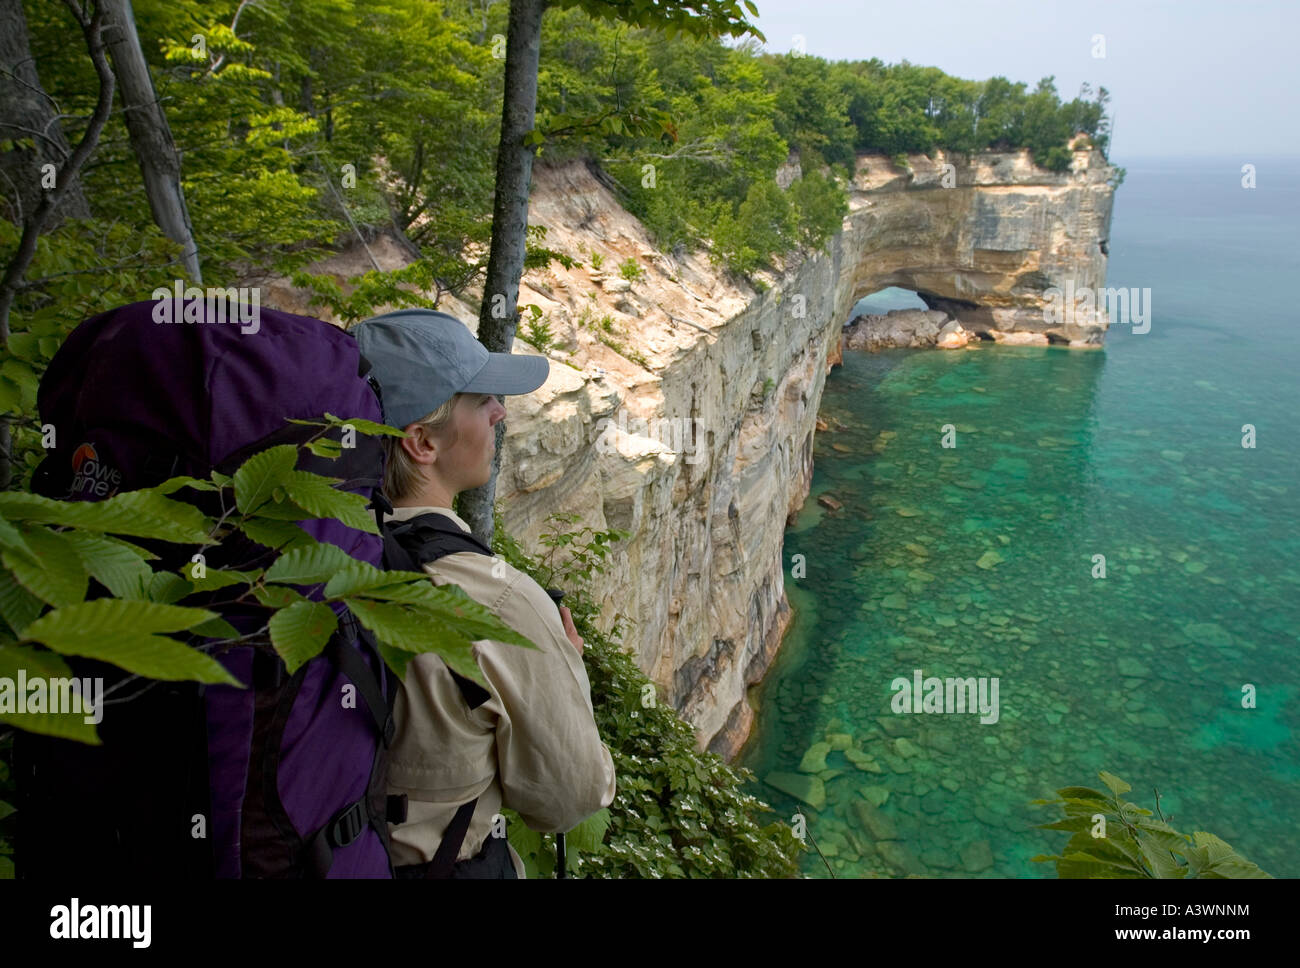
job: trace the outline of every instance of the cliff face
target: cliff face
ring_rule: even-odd
[[[661,692],[698,730],[701,744],[728,757],[740,749],[752,723],[745,690],[765,674],[789,620],[782,555],[784,525],[809,492],[813,433],[825,374],[840,357],[840,329],[857,299],[890,284],[915,289],[975,333],[1032,332],[1077,345],[1099,342],[1106,320],[1052,327],[1043,322],[1043,289],[1073,279],[1076,287],[1103,285],[1112,192],[1109,166],[1094,152],[1077,152],[1072,173],[1044,173],[1023,153],[978,156],[973,165],[954,164],[945,189],[943,159],[912,158],[913,177],[897,173],[883,157],[860,158],[848,219],[826,250],[766,279],[773,287],[762,294],[732,288],[699,256],[677,261],[653,250],[639,225],[582,165],[538,171],[530,219],[549,228],[546,244],[577,254],[589,268],[531,273],[520,299],[546,309],[581,373],[559,364],[540,393],[510,400],[506,452],[499,492],[510,532],[532,541],[552,511],[576,511],[589,525],[632,530],[600,584],[604,614],[622,613],[637,623],[625,639]],[[641,368],[600,342],[602,315],[613,321],[614,341],[647,364]],[[637,257],[649,277],[630,286],[612,268],[627,257]],[[603,254],[603,272],[590,273],[591,252]],[[587,307],[596,329],[578,323]]]
[[[1081,346],[1098,346],[1109,323],[1104,311],[1050,322],[1043,293],[1051,288],[1098,289],[1104,284],[1113,191],[1108,182],[1114,171],[1098,153],[1078,151],[1070,172],[1056,174],[1035,167],[1027,152],[977,155],[969,165],[959,158],[912,156],[910,173],[899,173],[886,158],[865,156],[859,163],[852,202],[853,288],[863,295],[892,285],[917,291],[931,308],[946,311],[968,331],[999,340],[1007,333],[1036,334],[1045,341]]]
[[[944,159],[911,158],[913,175],[899,174],[883,157],[860,158],[848,218],[826,250],[764,278],[770,288],[761,293],[729,283],[700,256],[674,257],[654,250],[640,224],[620,207],[607,187],[582,163],[536,168],[529,221],[549,230],[544,243],[587,264],[571,270],[557,265],[527,274],[518,301],[542,308],[555,338],[549,382],[531,396],[507,398],[508,428],[498,495],[508,530],[534,550],[552,512],[577,512],[588,527],[631,530],[596,585],[603,617],[625,616],[634,623],[623,641],[658,686],[658,701],[672,703],[698,730],[700,744],[729,757],[740,749],[752,722],[745,690],[766,672],[790,618],[783,582],[782,540],[787,520],[810,491],[813,434],[825,374],[841,357],[841,328],[858,298],[889,285],[912,287],[975,333],[1033,331],[1078,344],[1098,341],[1105,321],[1064,329],[1043,324],[1042,289],[1073,279],[1076,287],[1102,285],[1110,207],[1109,168],[1097,154],[1076,151],[1072,174],[1041,172],[1023,153],[979,156],[971,166],[955,162],[944,188]],[[477,301],[441,307],[474,326]],[[646,275],[632,282],[617,270],[626,259],[634,259]],[[291,293],[279,292],[278,303],[293,309]],[[535,352],[518,341],[515,352]]]

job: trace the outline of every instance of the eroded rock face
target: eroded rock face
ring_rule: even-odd
[[[910,157],[910,172],[901,172],[883,156],[864,156],[859,160],[850,217],[851,254],[848,259],[859,297],[892,285],[917,291],[931,309],[946,312],[971,333],[997,338],[994,333],[1037,333],[1050,342],[1080,347],[1098,346],[1109,323],[1104,312],[1054,321],[1044,293],[1052,288],[1098,289],[1104,285],[1113,191],[1109,181],[1114,171],[1097,152],[1075,151],[1071,170],[1058,174],[1034,167],[1028,152],[978,154],[968,163],[962,156]]]
[[[715,271],[703,254],[676,257],[659,251],[596,174],[580,162],[535,169],[529,221],[549,229],[544,243],[586,264],[569,270],[557,265],[525,275],[518,302],[541,307],[554,335],[550,378],[534,395],[507,397],[508,430],[497,494],[507,529],[534,551],[552,512],[577,512],[588,527],[628,529],[633,537],[617,545],[595,587],[606,628],[619,616],[634,622],[623,641],[658,687],[658,701],[671,703],[696,728],[699,744],[730,758],[744,742],[754,718],[745,691],[766,673],[789,621],[782,554],[784,527],[809,494],[818,406],[827,370],[842,356],[841,325],[860,296],[892,284],[918,290],[938,312],[921,314],[916,327],[933,343],[962,341],[972,332],[1053,334],[1041,326],[1041,289],[1073,273],[1077,285],[1102,285],[1110,198],[1100,157],[1078,152],[1075,175],[1053,175],[1034,168],[1024,153],[982,156],[974,165],[956,167],[954,188],[942,188],[941,161],[913,157],[911,179],[882,158],[861,158],[850,216],[826,249],[763,278],[769,288],[762,294]],[[477,293],[439,306],[476,328]],[[1102,331],[1057,332],[1055,339],[1088,341]],[[645,277],[627,281],[618,267],[634,259]],[[535,352],[522,325],[514,352]],[[369,259],[359,253],[355,272],[365,271]]]

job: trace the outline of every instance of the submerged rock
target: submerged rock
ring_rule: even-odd
[[[838,751],[848,751],[852,746],[852,736],[847,733],[827,733],[826,740],[829,744],[831,750]]]
[[[798,768],[801,773],[817,774],[827,770],[826,757],[831,749],[830,743],[820,742],[814,744],[807,750],[802,758]]]
[[[779,771],[766,775],[764,782],[776,789],[805,803],[817,811],[825,807],[826,799],[824,783],[819,777]]]
[[[892,820],[883,814],[870,803],[865,800],[853,800],[852,808],[858,820],[860,827],[870,833],[872,837],[877,843],[877,850],[881,849],[879,842],[898,839],[898,831]]]
[[[925,866],[908,847],[898,841],[889,841],[876,844],[876,849],[878,853],[890,866],[907,874],[923,876],[929,872]]]
[[[993,866],[994,859],[989,842],[985,840],[980,840],[972,843],[963,848],[960,853],[962,864],[965,870],[970,873],[979,873]]]

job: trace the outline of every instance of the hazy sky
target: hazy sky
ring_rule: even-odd
[[[1158,155],[1207,155],[1241,157],[1300,153],[1300,59],[1296,52],[1300,23],[1300,0],[1215,2],[1160,0],[891,0],[754,0],[769,51],[788,52],[801,34],[807,53],[831,59],[870,59],[935,66],[952,75],[977,80],[999,75],[1034,86],[1043,76],[1054,75],[1063,100],[1075,97],[1082,82],[1109,88],[1116,123],[1111,158]],[[1105,57],[1093,57],[1096,34],[1104,35]]]

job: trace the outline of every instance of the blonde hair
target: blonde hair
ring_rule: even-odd
[[[416,489],[421,479],[419,467],[410,457],[402,446],[402,438],[386,436],[382,439],[385,453],[384,492],[391,499],[405,498]],[[440,431],[450,423],[456,402],[463,395],[458,393],[415,423],[429,433]]]

